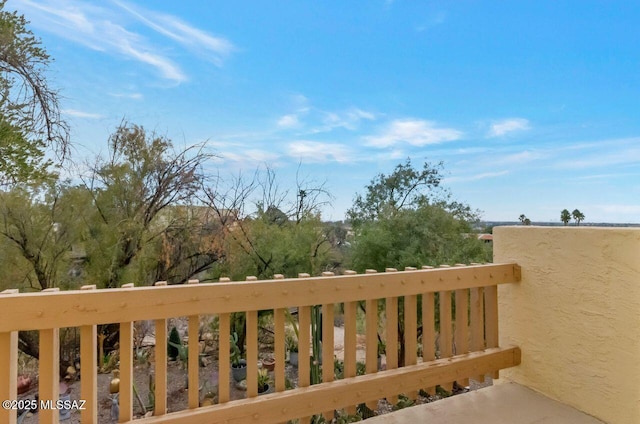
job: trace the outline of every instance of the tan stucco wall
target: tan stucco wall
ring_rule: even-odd
[[[499,328],[501,346],[515,344],[522,348],[521,366],[501,372],[501,376],[537,390],[550,397],[575,407],[608,423],[640,423],[640,229],[630,228],[553,227],[494,227],[494,263],[516,261],[522,268],[521,283],[502,285],[499,289]]]

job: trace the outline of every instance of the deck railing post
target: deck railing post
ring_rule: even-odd
[[[167,411],[167,358],[168,354],[167,347],[168,338],[167,331],[167,318],[162,318],[154,320],[155,334],[155,345],[154,349],[155,363],[154,414],[155,416],[165,415]],[[167,281],[160,281],[155,283],[155,287],[167,287]]]
[[[17,379],[18,371],[17,367],[18,359],[18,331],[4,332],[0,333],[0,400],[7,400],[12,401],[17,399]],[[17,421],[17,410],[10,408],[0,408],[0,422],[5,422],[9,424],[15,424]],[[20,293],[17,289],[11,289],[0,292],[0,296]]]
[[[189,383],[188,392],[188,405],[191,410],[199,407],[199,341],[200,319],[200,315],[189,315],[188,318],[188,379]],[[188,281],[187,285],[194,285],[199,284],[199,280],[193,279]]]
[[[120,323],[119,353],[120,359],[120,377],[119,394],[118,398],[119,402],[119,422],[124,422],[132,420],[133,416],[133,325],[132,321]],[[132,283],[121,285],[121,289],[126,290],[135,287]],[[126,301],[122,301],[121,306],[126,307]]]
[[[81,389],[81,397],[85,402],[85,408],[81,410],[81,423],[96,423],[98,415],[97,376],[97,344],[98,342],[96,325],[85,325],[80,327],[80,356],[81,360],[80,365],[81,369],[79,374],[82,376]],[[96,285],[81,286],[81,290],[96,290]]]

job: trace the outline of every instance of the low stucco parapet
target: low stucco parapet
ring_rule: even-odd
[[[530,387],[550,397],[575,407],[608,423],[640,423],[640,228],[563,227],[494,227],[494,262],[517,262],[523,271],[521,283],[499,286],[499,301],[500,345],[514,344],[522,348],[522,365],[501,373],[505,378]]]

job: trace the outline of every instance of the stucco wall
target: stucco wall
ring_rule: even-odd
[[[522,268],[522,281],[516,284],[501,285],[499,289],[500,345],[516,344],[522,348],[522,365],[501,372],[501,376],[539,391],[550,397],[575,407],[608,423],[640,423],[640,229],[629,228],[553,227],[494,227],[494,263],[516,261]]]

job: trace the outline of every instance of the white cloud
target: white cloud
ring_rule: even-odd
[[[109,93],[110,96],[118,98],[126,98],[135,100],[139,100],[143,99],[143,94],[141,93],[136,92],[134,93]]]
[[[531,128],[528,120],[523,118],[512,118],[494,122],[491,126],[487,137],[501,137],[507,134],[515,131],[519,131],[528,130]]]
[[[277,122],[278,127],[285,128],[291,128],[299,126],[300,123],[296,114],[289,114],[281,117]]]
[[[324,143],[320,142],[302,140],[293,142],[288,145],[288,154],[292,157],[307,162],[324,162],[333,161],[342,163],[350,160],[351,154],[350,150],[345,146],[341,144]]]
[[[537,151],[526,150],[521,152],[507,155],[501,158],[495,158],[493,163],[519,164],[526,163],[545,158],[547,156],[545,153]]]
[[[616,151],[611,151],[604,145],[602,145],[600,151],[590,153],[581,157],[574,153],[572,159],[560,160],[553,165],[560,169],[578,169],[601,168],[609,168],[614,166],[631,165],[637,165],[640,161],[640,148],[633,146],[621,147]]]
[[[380,135],[365,137],[367,144],[372,146],[381,148],[395,145],[399,143],[406,143],[415,146],[422,146],[461,139],[463,132],[450,128],[439,128],[433,121],[410,119],[394,120]]]
[[[457,176],[444,178],[445,183],[457,182],[461,182],[476,181],[485,179],[490,178],[494,178],[502,176],[509,174],[509,171],[503,170],[504,171],[490,172],[483,173],[467,176]]]
[[[141,22],[157,32],[173,40],[190,49],[208,56],[210,60],[218,66],[222,66],[223,59],[231,53],[235,48],[231,42],[224,38],[211,35],[206,32],[194,27],[174,16],[158,13],[133,6],[121,1],[115,1],[113,2],[128,12]]]
[[[100,114],[86,112],[80,111],[73,109],[65,109],[61,111],[62,113],[68,116],[79,118],[95,119],[99,119],[104,118],[104,116]]]
[[[31,0],[17,0],[16,5],[25,11],[34,26],[94,50],[134,60],[145,64],[155,69],[164,78],[177,83],[184,82],[188,78],[179,65],[165,54],[166,46],[156,46],[140,34],[126,27],[127,20],[123,18],[122,13],[106,7],[109,3],[83,3],[64,0],[48,0],[36,2]],[[135,9],[122,2],[113,2],[139,21],[189,50],[204,54],[210,60],[220,67],[223,59],[235,48],[232,43],[222,37],[215,37],[184,22],[173,16],[158,13],[140,8]]]
[[[234,162],[241,163],[249,168],[266,163],[270,163],[278,159],[280,155],[276,153],[258,149],[250,149],[246,150],[240,150],[235,152],[229,151],[224,151],[219,153],[220,159],[219,161],[226,162]]]
[[[344,112],[326,112],[323,121],[324,123],[329,130],[341,127],[350,130],[355,130],[358,126],[359,122],[363,120],[374,120],[375,116],[373,113],[362,110],[358,108],[352,108]]]

